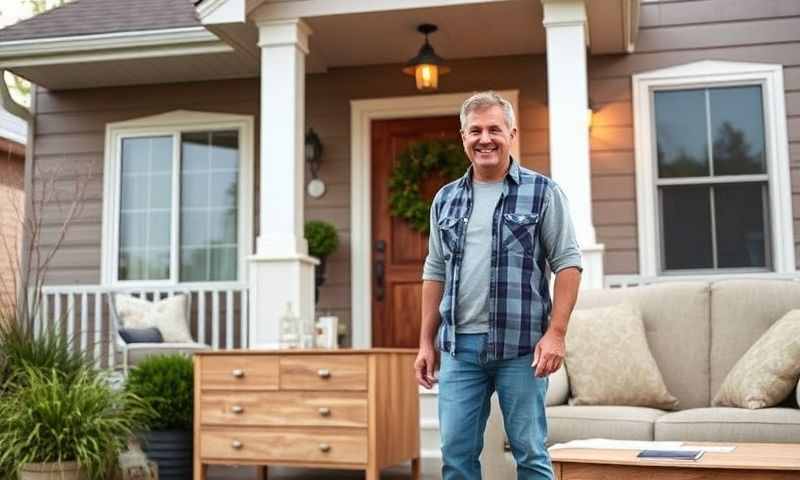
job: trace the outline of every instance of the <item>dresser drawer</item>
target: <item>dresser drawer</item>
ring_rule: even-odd
[[[201,431],[201,450],[200,454],[203,459],[239,461],[262,461],[266,463],[278,461],[362,464],[367,462],[367,435],[365,430],[351,430],[340,433],[332,433],[317,429],[310,429],[286,432],[243,431],[231,428],[224,429],[208,429]]]
[[[349,390],[362,391],[367,389],[367,360],[366,356],[350,355],[285,355],[280,358],[280,389],[285,390]]]
[[[239,390],[277,390],[278,384],[279,361],[277,356],[267,355],[208,355],[201,357],[202,364],[200,386],[202,390],[216,389]]]
[[[284,426],[355,427],[366,427],[368,413],[366,393],[334,392],[294,392],[290,391],[272,392],[219,392],[202,392],[200,402],[200,423],[206,425]]]

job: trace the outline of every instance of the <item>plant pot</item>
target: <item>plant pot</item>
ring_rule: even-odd
[[[33,463],[24,465],[21,470],[19,477],[20,480],[82,480],[83,476],[80,467],[77,462],[63,462],[59,463]]]
[[[147,457],[158,465],[159,480],[184,480],[193,478],[193,438],[192,431],[181,431],[171,430],[169,431],[153,431],[141,434],[142,448]]]

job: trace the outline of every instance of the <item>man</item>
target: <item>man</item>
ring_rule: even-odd
[[[436,348],[442,353],[439,374],[439,414],[443,463],[442,480],[472,480],[481,478],[479,458],[493,391],[497,392],[519,479],[553,479],[553,471],[546,447],[547,429],[544,407],[549,375],[560,367],[564,357],[567,322],[576,301],[581,272],[581,257],[563,192],[551,179],[521,167],[509,152],[517,133],[511,104],[494,92],[481,92],[464,101],[460,113],[462,144],[472,165],[463,177],[439,189],[431,207],[429,253],[424,265],[420,349],[415,365],[418,382],[429,390],[435,382]],[[552,309],[548,284],[550,270],[556,273]]]

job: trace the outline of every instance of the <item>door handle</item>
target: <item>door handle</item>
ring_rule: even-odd
[[[383,303],[385,291],[385,267],[384,254],[386,246],[386,242],[382,240],[378,240],[375,245],[376,254],[375,257],[376,259],[374,275],[375,279],[375,288],[376,300]]]

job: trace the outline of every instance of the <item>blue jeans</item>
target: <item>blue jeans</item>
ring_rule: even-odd
[[[483,448],[483,436],[490,410],[490,398],[493,392],[497,391],[506,431],[517,466],[517,478],[527,480],[552,480],[554,476],[549,454],[546,448],[547,426],[544,407],[549,378],[537,378],[531,365],[532,355],[507,360],[487,361],[486,348],[487,334],[456,334],[456,357],[442,351],[439,378],[439,414],[442,455],[442,480],[473,480],[482,479],[479,457]]]

